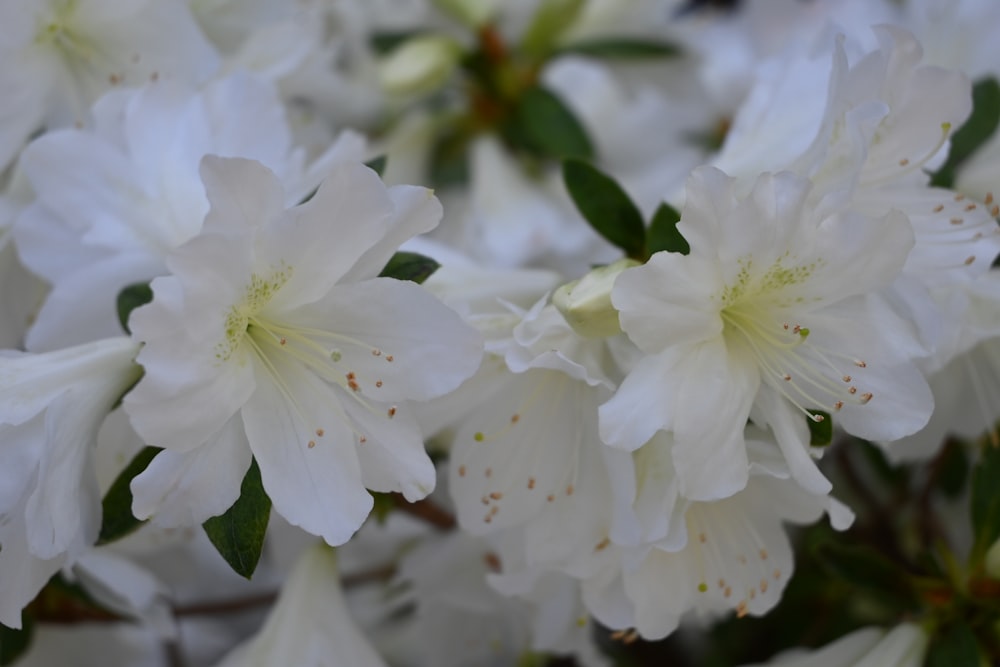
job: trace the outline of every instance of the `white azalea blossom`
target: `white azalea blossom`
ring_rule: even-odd
[[[20,611],[61,566],[69,564],[96,540],[101,518],[99,490],[92,460],[98,430],[110,407],[137,380],[140,371],[133,361],[139,346],[125,337],[104,340],[46,354],[8,353],[0,357],[0,448],[4,462],[0,472],[0,624],[21,628]]]
[[[676,442],[673,457],[684,496],[701,501],[724,498],[744,488],[749,475],[743,432],[747,417],[771,426],[796,478],[812,492],[827,492],[830,487],[809,458],[806,419],[823,420],[819,412],[831,413],[838,424],[860,437],[891,440],[913,433],[926,423],[933,405],[928,387],[916,367],[896,350],[906,332],[882,323],[887,319],[867,296],[896,279],[914,239],[906,219],[893,213],[880,220],[809,206],[810,182],[788,173],[760,176],[748,196],[737,196],[733,180],[713,168],[700,168],[689,179],[685,210],[678,228],[691,244],[690,255],[660,252],[645,265],[621,273],[611,294],[624,331],[648,357],[624,379],[615,396],[600,408],[601,436],[608,444],[634,451],[660,430],[671,430]]]
[[[928,644],[928,637],[920,627],[911,623],[903,623],[887,631],[876,628],[863,628],[847,635],[817,650],[811,651],[794,651],[766,663],[775,667],[918,667],[924,663]],[[763,663],[746,667],[765,667]]]
[[[426,495],[434,488],[434,471],[405,400],[433,398],[454,388],[477,368],[481,354],[480,337],[454,314],[415,284],[375,277],[401,241],[436,225],[441,208],[428,191],[407,186],[387,190],[374,173],[359,164],[339,165],[306,205],[285,210],[285,195],[275,176],[258,162],[205,158],[202,171],[211,205],[202,233],[178,249],[166,262],[174,275],[153,280],[154,302],[132,313],[133,336],[145,344],[138,359],[147,373],[124,401],[134,428],[148,443],[166,448],[133,483],[135,514],[175,525],[200,522],[234,503],[252,454],[259,464],[265,488],[280,515],[333,544],[344,543],[365,519],[373,503],[366,489],[401,492],[412,501]],[[180,423],[166,404],[186,415]]]

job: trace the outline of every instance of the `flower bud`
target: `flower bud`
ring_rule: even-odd
[[[496,13],[499,5],[498,0],[433,0],[433,4],[441,11],[470,28],[478,28],[489,22]]]
[[[393,95],[411,95],[429,92],[441,86],[452,74],[462,55],[462,46],[456,41],[443,35],[424,35],[409,39],[393,50],[379,65],[379,80],[384,90]]]
[[[615,335],[621,332],[617,310],[611,304],[611,290],[618,275],[624,270],[640,264],[634,260],[625,258],[606,266],[596,268],[580,279],[566,284],[557,289],[553,295],[552,302],[575,332],[585,338],[601,338]]]

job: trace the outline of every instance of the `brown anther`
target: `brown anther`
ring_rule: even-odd
[[[766,549],[761,549],[759,552],[759,556],[761,560],[767,560],[768,558],[768,553]]]
[[[574,491],[574,487],[572,484],[568,484],[565,490],[566,495],[569,496],[573,495]]]
[[[861,368],[866,368],[867,366],[866,362],[862,360],[858,360],[854,362],[856,366],[860,367]]]
[[[626,630],[620,630],[612,632],[609,636],[612,641],[619,641],[624,638],[626,634]]]
[[[534,477],[529,477],[528,480],[527,484],[527,488],[530,490],[534,489],[536,484],[536,481]]]
[[[872,399],[873,395],[872,393],[868,392],[861,394],[861,398],[862,404],[866,404]]]
[[[625,645],[629,645],[635,643],[638,639],[639,635],[634,629],[626,635],[622,641]]]
[[[356,376],[354,372],[352,371],[351,371],[346,374],[346,379],[350,381],[351,380],[355,380]]]
[[[498,556],[491,552],[489,552],[483,555],[483,560],[489,570],[493,572],[501,572],[501,562]]]
[[[844,375],[842,378],[843,382],[848,383],[852,382],[852,376],[848,375]]]
[[[308,440],[307,447],[310,449],[314,448],[316,444],[315,441],[311,440],[309,442]]]
[[[783,380],[787,381],[791,381],[792,379],[791,375],[786,373],[782,377]]]
[[[380,349],[376,348],[373,348],[371,352],[373,356],[377,356],[375,357],[381,356],[382,353]]]
[[[851,386],[850,388],[849,386],[848,392],[853,395],[857,393],[857,389],[855,386]]]
[[[768,582],[766,578],[762,578],[759,585],[761,593],[766,593],[768,589]]]
[[[481,503],[485,506],[489,506],[490,502],[489,497],[485,495],[481,497]]]
[[[510,420],[512,424],[517,424],[520,419],[520,415],[515,413],[511,416]]]
[[[970,203],[965,207],[965,211],[972,211],[976,209],[977,207],[978,206],[974,203]]]
[[[279,339],[279,345],[284,346],[287,344],[287,339],[283,337]]]
[[[392,406],[387,410],[387,414],[389,418],[390,418],[394,417],[397,411],[397,407],[396,406]]]
[[[367,442],[367,437],[363,435],[359,437],[359,443],[363,444]]]
[[[354,380],[349,380],[347,384],[350,389],[354,391],[359,391],[359,387],[358,383]]]
[[[391,363],[392,362],[394,361],[394,356],[392,355],[386,355],[385,358],[386,361]]]
[[[610,545],[610,540],[607,536],[595,545],[594,551],[597,552],[602,551]]]
[[[717,583],[719,588],[719,589],[723,589],[726,587],[726,583],[724,579],[720,578]]]
[[[375,383],[375,387],[377,388],[381,388],[383,384],[383,381],[381,380],[377,380]]]
[[[503,498],[503,496],[502,492],[494,491],[489,494],[489,497],[494,500],[499,500]]]
[[[491,467],[487,467],[484,471],[484,476],[488,478],[492,477],[492,472],[493,472]]]
[[[109,77],[109,83],[114,86],[119,84],[122,80],[121,76],[112,73]]]
[[[986,196],[985,197],[984,202],[987,206],[992,204],[994,200],[994,196],[992,192],[987,192]]]
[[[904,167],[908,165],[910,161],[906,158],[904,158],[898,161],[899,166]]]
[[[756,589],[751,589],[749,592],[749,597],[751,600],[755,599],[756,593]],[[764,592],[763,590],[762,593]]]
[[[957,218],[951,218],[949,221],[951,225],[959,225],[963,224],[964,220],[961,218],[955,217]]]
[[[700,543],[704,543],[703,544],[707,542],[707,538],[706,533],[702,532],[698,535]]]
[[[944,206],[943,204],[939,204],[933,208],[933,212],[935,213],[939,213],[944,210]]]
[[[320,428],[319,428],[315,430],[316,435],[319,437],[323,437],[324,433],[325,433],[324,429]]]
[[[779,569],[775,569],[773,573],[773,577],[775,580],[779,580],[781,576],[781,572]]]
[[[976,256],[970,256],[964,260],[964,265],[968,266],[974,263],[976,258],[974,257]]]
[[[1000,204],[996,204],[990,209],[990,213],[992,217],[997,218],[995,217],[1000,217]]]
[[[961,193],[959,193],[954,196],[954,201],[959,202],[964,200],[965,199],[965,195]]]
[[[748,614],[748,610],[747,605],[745,601],[741,601],[737,606],[736,611],[738,618],[743,618]]]
[[[837,411],[841,410],[844,404],[843,401],[836,401],[833,406],[835,411]]]
[[[465,477],[467,472],[465,465],[460,465],[457,470],[459,476],[461,477]]]
[[[548,494],[546,498],[547,502],[554,502],[555,498],[556,497],[552,494]]]

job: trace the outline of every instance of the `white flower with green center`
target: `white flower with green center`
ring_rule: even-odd
[[[376,276],[401,242],[438,224],[441,206],[427,189],[408,186],[385,187],[373,171],[356,162],[339,165],[307,204],[285,210],[285,194],[274,174],[255,161],[209,157],[203,161],[202,173],[211,207],[201,234],[176,250],[166,262],[174,275],[153,280],[154,301],[135,311],[130,320],[134,337],[146,344],[138,357],[146,376],[124,401],[133,426],[148,444],[165,448],[133,483],[135,514],[168,525],[190,525],[222,512],[234,502],[253,455],[259,464],[264,487],[280,515],[335,545],[347,541],[368,515],[373,501],[366,489],[401,492],[409,500],[421,499],[435,487],[435,472],[405,401],[430,399],[452,390],[477,369],[482,353],[481,337],[453,312],[416,284]]]
[[[900,271],[913,244],[913,232],[904,216],[892,213],[877,221],[854,213],[830,212],[808,206],[810,181],[792,174],[761,175],[746,198],[736,196],[733,179],[711,167],[696,170],[688,182],[685,208],[679,228],[690,243],[690,255],[658,252],[643,266],[623,271],[611,294],[624,331],[648,357],[632,369],[612,399],[600,407],[601,436],[608,444],[634,451],[660,430],[673,431],[676,445],[672,454],[683,496],[699,501],[728,497],[745,486],[748,476],[743,432],[748,418],[772,428],[796,479],[812,493],[826,493],[830,488],[809,457],[807,419],[820,422],[828,412],[849,432],[868,439],[895,440],[924,426],[933,407],[925,378],[899,350],[911,349],[910,331],[868,295],[893,281]]]

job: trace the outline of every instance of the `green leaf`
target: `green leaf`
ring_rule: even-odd
[[[981,664],[980,659],[980,653],[976,636],[968,625],[960,620],[946,627],[942,632],[932,637],[924,665],[928,667],[977,667]]]
[[[585,6],[585,0],[542,0],[529,24],[523,33],[520,45],[520,51],[536,58],[541,58],[551,51],[559,36],[571,26]]]
[[[558,49],[558,55],[575,54],[596,58],[610,60],[642,60],[675,57],[682,54],[682,49],[673,43],[649,39],[610,38],[587,40],[569,44]]]
[[[832,443],[833,435],[833,421],[829,413],[814,410],[813,414],[817,416],[822,416],[822,420],[818,422],[811,418],[806,418],[810,433],[810,446],[819,447],[825,447]]]
[[[250,579],[260,558],[269,518],[271,506],[271,501],[263,487],[259,467],[254,459],[241,485],[241,494],[238,500],[222,515],[209,519],[202,525],[211,542],[226,561],[241,576]]]
[[[152,301],[153,297],[153,293],[149,283],[136,283],[125,287],[118,293],[116,304],[118,317],[120,324],[126,333],[131,333],[128,324],[128,319],[132,311],[136,308]]]
[[[974,546],[972,552],[973,563],[979,562],[989,548],[1000,536],[1000,486],[997,482],[1000,478],[1000,447],[988,446],[983,447],[981,458],[972,474],[971,515],[974,539]]]
[[[372,34],[369,40],[369,44],[376,55],[385,55],[392,51],[405,42],[419,35],[419,31],[398,31],[394,32],[383,32]]]
[[[951,137],[951,144],[948,160],[932,177],[930,185],[951,188],[954,182],[957,169],[983,145],[994,134],[1000,121],[1000,86],[994,78],[987,78],[976,83],[973,87],[973,108],[970,117]]]
[[[0,667],[11,665],[30,647],[34,632],[34,624],[32,618],[22,613],[22,630],[16,630],[0,624]]]
[[[919,604],[916,594],[905,573],[898,564],[871,547],[846,545],[836,542],[828,542],[817,546],[815,554],[816,558],[830,574],[862,592],[866,592],[896,612],[918,609]]]
[[[103,519],[97,543],[101,545],[123,538],[146,522],[138,519],[132,513],[133,498],[130,486],[132,479],[145,470],[155,456],[162,449],[147,446],[135,455],[131,462],[118,475],[105,495],[102,504]]]
[[[656,211],[647,232],[646,244],[649,255],[661,251],[676,252],[687,256],[690,252],[690,245],[677,228],[677,224],[680,219],[680,214],[672,207],[664,201]]]
[[[396,501],[392,493],[368,491],[373,498],[373,508],[372,513],[379,525],[383,525],[396,505]]]
[[[970,463],[964,444],[958,440],[949,439],[946,443],[944,448],[938,456],[935,463],[937,467],[936,486],[947,498],[957,499],[965,488],[970,473]]]
[[[568,160],[563,163],[563,178],[569,193],[581,214],[596,231],[613,244],[623,250],[628,257],[640,261],[645,261],[645,229],[640,211],[621,187],[614,180],[586,162],[578,160]]]
[[[383,176],[385,168],[387,164],[387,155],[380,155],[365,163],[365,165],[375,171],[380,177]]]
[[[420,284],[432,275],[440,266],[438,262],[431,258],[412,252],[399,251],[392,256],[381,272],[379,276],[411,281]]]
[[[446,133],[436,141],[431,151],[430,160],[430,182],[436,188],[442,188],[465,185],[469,182],[468,145],[468,138],[460,133]]]
[[[533,87],[525,90],[514,107],[513,112],[501,129],[503,136],[513,145],[534,154],[555,159],[575,158],[592,159],[594,151],[590,140],[584,128],[575,116],[556,95],[541,87]]]

